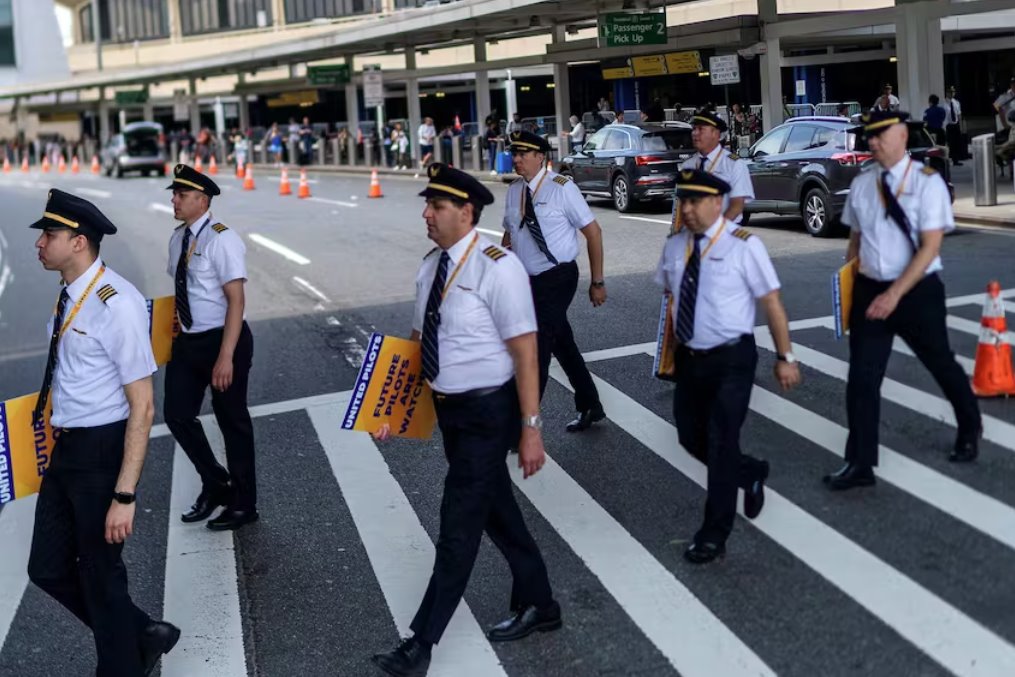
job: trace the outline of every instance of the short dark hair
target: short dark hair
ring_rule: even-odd
[[[473,212],[472,225],[475,226],[479,223],[483,209],[483,206],[477,203],[464,200],[457,198],[449,197],[447,200],[461,209],[467,205],[471,204],[473,208]]]
[[[939,98],[936,94],[931,94],[929,97],[929,101],[931,105],[936,105],[938,104],[940,99]]]

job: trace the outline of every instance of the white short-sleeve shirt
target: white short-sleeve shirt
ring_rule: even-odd
[[[185,333],[196,333],[224,327],[228,304],[223,288],[226,283],[239,279],[246,280],[245,245],[239,234],[217,222],[209,211],[189,226],[191,233],[191,243],[194,247],[187,271],[187,286],[193,325],[188,329],[181,327]],[[183,241],[184,226],[175,230],[170,239],[167,272],[174,280]]]
[[[857,175],[852,182],[841,219],[843,224],[860,233],[860,273],[874,280],[885,281],[895,280],[902,275],[914,255],[914,246],[920,243],[915,231],[908,240],[900,228],[887,214],[880,192],[880,177],[885,168],[875,165]],[[907,156],[890,169],[888,182],[893,193],[898,193],[898,199],[914,230],[920,232],[939,230],[952,231],[955,227],[949,191],[943,179],[936,171]],[[942,270],[941,257],[936,257],[926,269],[927,274]]]
[[[450,258],[446,280],[447,290],[440,307],[438,331],[439,373],[431,386],[437,393],[453,394],[502,385],[514,376],[514,363],[504,341],[538,331],[528,275],[518,258],[473,230],[447,250]],[[427,304],[442,250],[434,249],[425,257],[417,275],[413,329],[422,333]]]
[[[577,258],[579,249],[578,232],[596,219],[574,181],[544,168],[527,184],[533,195],[533,207],[547,246],[559,264],[573,261]],[[505,200],[505,211],[503,226],[510,236],[512,250],[520,259],[529,275],[537,275],[551,269],[555,266],[538,247],[527,228],[522,228],[524,187],[526,182],[520,178],[509,186]]]
[[[50,423],[55,427],[71,428],[100,426],[124,420],[128,417],[130,409],[123,387],[153,374],[157,369],[151,346],[147,302],[131,283],[107,267],[92,288],[60,340],[51,391],[53,410]],[[69,296],[62,321],[68,320],[75,305],[81,298],[103,265],[98,258],[88,270],[66,288]],[[51,316],[47,328],[48,335],[52,334],[55,316]]]
[[[1015,90],[1009,88],[998,97],[994,102],[995,109],[1000,111],[1001,115],[1006,119],[1009,112],[1015,109]],[[998,131],[1004,129],[1002,122],[995,115],[995,124]]]
[[[731,192],[723,197],[723,213],[729,208],[730,198],[745,198],[745,202],[749,202],[754,199],[755,194],[747,163],[718,144],[707,156],[696,152],[681,165],[681,169],[700,169],[708,172],[723,180],[731,186]],[[742,213],[734,222],[739,223],[742,219]],[[674,210],[678,201],[674,199]]]
[[[705,237],[697,244],[701,260],[694,318],[694,332],[687,345],[692,349],[704,350],[716,347],[753,332],[756,313],[756,300],[780,288],[780,282],[764,245],[759,238],[721,217],[705,233]],[[673,331],[676,332],[677,309],[680,301],[680,291],[690,247],[694,245],[693,233],[686,227],[667,238],[655,275],[656,283],[674,296]]]

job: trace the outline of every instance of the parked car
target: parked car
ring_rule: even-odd
[[[679,165],[694,153],[691,141],[691,128],[688,124],[671,122],[664,125],[651,124],[639,125],[610,125],[601,129],[587,139],[581,150],[566,157],[560,162],[559,171],[572,177],[583,195],[611,198],[618,212],[629,212],[638,201],[672,198]]]
[[[801,117],[792,119],[763,135],[747,152],[747,159],[756,198],[745,206],[744,223],[755,213],[801,214],[807,232],[816,237],[830,237],[839,230],[838,221],[844,206],[852,179],[874,161],[864,138],[850,131],[856,124],[844,117]],[[954,195],[946,149],[936,144],[921,122],[910,122],[908,149],[910,156],[936,169],[944,178],[954,199]]]
[[[102,151],[102,163],[106,176],[116,175],[119,179],[127,172],[137,171],[147,175],[165,175],[166,154],[159,141],[164,129],[161,124],[153,122],[136,122],[125,125],[121,133],[113,136]]]

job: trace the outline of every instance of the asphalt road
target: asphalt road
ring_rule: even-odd
[[[983,400],[987,434],[977,464],[955,468],[944,460],[955,431],[940,392],[916,360],[903,352],[893,354],[883,395],[881,482],[872,490],[832,496],[821,487],[820,475],[839,466],[845,436],[844,367],[849,352],[827,327],[830,273],[840,265],[846,241],[811,239],[793,219],[754,219],[751,229],[767,244],[780,275],[806,382],[793,394],[778,393],[771,374],[773,357],[760,330],[761,359],[742,445],[773,464],[765,513],[753,523],[739,518],[724,563],[697,569],[683,562],[681,552],[701,520],[704,469],[678,447],[670,412],[671,386],[649,377],[659,295],[651,279],[668,226],[665,207],[621,218],[604,203],[592,203],[605,235],[609,302],[594,310],[580,292],[569,314],[601,391],[609,419],[581,436],[562,431],[574,408],[566,386],[552,381],[544,401],[547,449],[554,462],[529,481],[515,476],[520,505],[541,547],[566,620],[564,630],[505,645],[489,645],[481,631],[505,616],[511,576],[492,544],[484,542],[465,600],[435,656],[431,674],[449,677],[733,676],[746,675],[919,677],[950,674],[1003,677],[1015,674],[1015,482],[1015,403]],[[255,414],[262,520],[234,535],[179,526],[178,513],[194,498],[196,478],[163,427],[156,426],[141,487],[137,533],[126,550],[133,595],[141,606],[182,626],[185,637],[160,670],[174,677],[369,676],[369,654],[392,647],[407,627],[431,568],[445,463],[438,440],[375,445],[365,436],[337,430],[369,333],[408,334],[415,271],[430,245],[420,216],[423,179],[385,178],[383,200],[366,200],[368,179],[312,176],[313,200],[277,197],[277,176],[259,175],[254,193],[228,175],[212,211],[248,243],[248,314],[256,341],[249,397]],[[46,357],[45,323],[58,292],[57,276],[41,269],[31,248],[36,234],[26,227],[42,213],[48,187],[59,186],[95,201],[121,230],[102,244],[103,259],[150,297],[172,293],[165,258],[173,223],[164,179],[15,174],[0,177],[0,398],[37,391]],[[9,504],[0,513],[0,677],[82,677],[92,674],[95,653],[86,629],[27,581],[24,572],[34,498]],[[946,239],[944,254],[954,350],[972,361],[984,286],[992,278],[1015,290],[1015,239],[1003,232],[964,230]],[[493,238],[499,233],[505,187],[494,187],[498,199],[479,224]]]

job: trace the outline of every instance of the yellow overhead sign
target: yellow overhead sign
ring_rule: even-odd
[[[615,59],[601,63],[602,77],[606,80],[679,74],[696,74],[703,71],[700,51],[695,51],[674,52],[657,55],[630,57],[623,66],[621,61]]]
[[[631,60],[635,76],[639,77],[643,77],[663,75],[667,75],[667,64],[664,55],[655,55],[653,56],[647,56],[633,57]]]
[[[319,102],[318,90],[299,90],[301,91],[284,92],[277,97],[266,100],[269,108],[296,106],[303,104],[315,104]]]
[[[699,51],[696,50],[692,51],[676,52],[665,54],[667,71],[671,74],[678,74],[697,73],[703,70]]]
[[[629,65],[625,66],[604,68],[602,70],[602,76],[604,80],[622,79],[634,77],[634,69]]]

